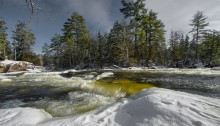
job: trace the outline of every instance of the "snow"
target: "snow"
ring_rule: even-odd
[[[32,108],[14,108],[10,109],[0,109],[0,125],[3,126],[26,126],[35,125],[39,123],[52,118],[53,117],[44,111],[44,110]]]
[[[22,68],[23,67],[27,70],[22,70],[25,71],[35,73],[44,71],[43,67],[36,66],[32,65],[34,64],[29,62],[23,61],[19,61],[7,60],[3,60],[5,61],[0,61],[0,66],[5,66],[10,65],[12,68],[14,65],[18,65],[17,68],[18,66]],[[14,70],[10,71],[11,67],[9,70],[9,72],[13,72],[13,73],[17,71],[20,71],[18,68]]]
[[[1,61],[0,63],[6,65],[15,63],[19,63],[17,61],[7,60],[3,60],[5,61]]]
[[[4,78],[6,79],[1,79],[1,82],[11,82],[12,80],[13,79],[8,79]]]
[[[149,69],[137,67],[132,67],[132,69],[122,69],[125,71],[131,71],[140,72],[138,71],[142,72],[146,72],[159,73],[177,74],[187,74],[192,75],[190,74],[194,75],[192,74],[201,75],[220,75],[220,70],[217,69],[219,68],[211,68],[213,69],[208,68],[204,68],[190,69],[185,69],[173,68],[169,68],[153,69]]]
[[[93,126],[106,126],[104,125],[113,126],[161,126],[159,125],[168,126],[185,126],[189,125],[202,126],[215,126],[220,125],[220,100],[216,99],[199,96],[180,92],[173,91],[166,89],[159,89],[151,89],[145,90],[138,94],[132,96],[128,99],[122,101],[113,105],[77,117],[70,117],[63,119],[51,121],[41,124],[41,126],[50,126],[63,125],[86,126],[84,125]]]
[[[114,73],[110,72],[106,72],[102,73],[102,74],[97,76],[96,80],[97,80],[107,77],[114,75]]]
[[[220,125],[220,100],[212,98],[196,95],[165,89],[157,88],[150,89],[146,89],[138,94],[133,95],[128,98],[114,104],[109,105],[97,110],[77,116],[72,116],[61,118],[55,118],[51,119],[51,116],[42,110],[31,108],[24,108],[4,109],[0,110],[0,125],[9,126],[13,125],[18,126],[32,125],[43,126],[86,126],[187,126],[191,125],[198,126],[216,126]]]

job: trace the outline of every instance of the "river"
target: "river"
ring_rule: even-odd
[[[214,71],[209,69],[193,70],[163,69],[165,70],[110,70],[76,71],[54,72],[30,73],[8,74],[0,74],[0,109],[20,107],[31,107],[43,109],[54,117],[63,117],[73,115],[78,115],[116,102],[131,95],[139,92],[145,88],[165,88],[210,97],[220,99],[220,71]]]

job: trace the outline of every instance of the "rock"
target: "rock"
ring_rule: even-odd
[[[27,71],[29,69],[34,69],[34,65],[32,63],[23,61],[21,61],[11,64],[10,68],[8,72],[25,71]]]
[[[204,68],[204,64],[201,62],[196,63],[198,64],[194,64],[194,68]]]
[[[35,69],[35,68],[34,64],[29,62],[23,61],[19,61],[5,60],[6,61],[1,61],[0,64],[0,72],[4,72],[2,73],[9,72],[13,72],[22,71],[26,71],[31,69]]]
[[[150,60],[149,60],[148,64],[148,68],[151,69],[157,69],[156,65]]]

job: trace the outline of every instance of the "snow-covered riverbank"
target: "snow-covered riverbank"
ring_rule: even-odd
[[[26,108],[4,109],[0,109],[0,125],[5,126],[12,126],[10,125],[19,126],[31,125],[46,126],[106,126],[170,126],[186,126],[190,125],[199,126],[216,126],[220,125],[220,100],[191,94],[174,91],[166,89],[157,88],[153,88],[144,90],[140,93],[132,96],[119,102],[85,114],[77,116],[73,116],[62,118],[52,118],[49,114],[42,110],[38,110],[34,108]]]

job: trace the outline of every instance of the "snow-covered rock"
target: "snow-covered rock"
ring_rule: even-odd
[[[148,64],[148,68],[151,69],[157,69],[156,65],[150,60]]]
[[[202,62],[198,62],[198,63],[194,65],[194,68],[204,68],[204,64]]]
[[[28,70],[33,69],[35,68],[34,64],[29,62],[23,61],[17,61],[7,60],[3,60],[5,61],[1,61],[0,64],[1,71],[0,72],[11,72],[24,71],[28,71],[26,70],[30,69]]]

